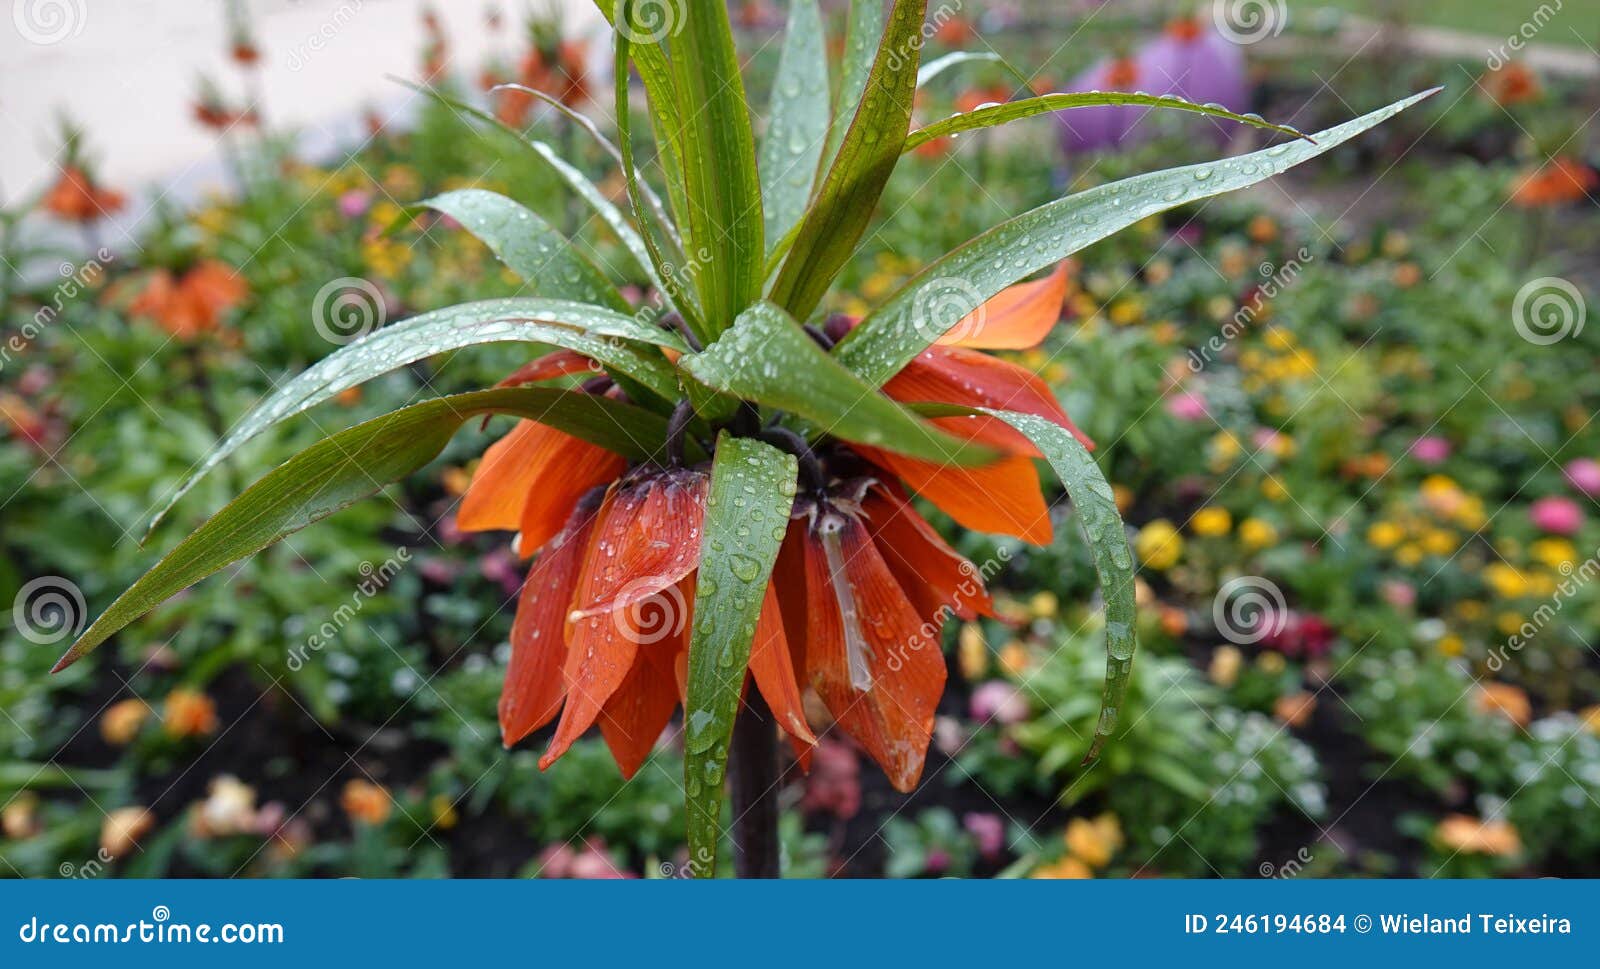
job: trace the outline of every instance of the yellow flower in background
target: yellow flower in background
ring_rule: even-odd
[[[1415,543],[1408,542],[1400,546],[1394,553],[1395,561],[1401,565],[1409,567],[1418,565],[1424,558],[1424,552],[1421,546]]]
[[[1442,517],[1452,517],[1459,512],[1466,497],[1457,484],[1447,476],[1435,474],[1428,477],[1421,484],[1420,491],[1424,504],[1435,514]]]
[[[1261,483],[1261,491],[1264,497],[1273,502],[1280,502],[1287,498],[1288,493],[1286,488],[1278,478],[1269,477]]]
[[[983,677],[989,666],[989,653],[980,625],[976,623],[964,623],[959,632],[957,656],[959,669],[968,681],[975,681]]]
[[[1064,834],[1064,840],[1070,854],[1091,868],[1097,869],[1105,867],[1123,843],[1123,835],[1115,815],[1105,813],[1092,820],[1077,817],[1070,821]]]
[[[1046,619],[1055,617],[1059,610],[1059,599],[1053,591],[1044,590],[1035,594],[1029,601],[1029,609],[1034,618]]]
[[[1525,575],[1507,563],[1495,562],[1484,567],[1481,573],[1484,579],[1500,598],[1518,598],[1528,594],[1529,584]]]
[[[1232,523],[1231,516],[1227,509],[1217,506],[1208,506],[1197,511],[1191,520],[1190,527],[1195,534],[1208,537],[1226,535],[1231,529]]]
[[[1089,879],[1094,877],[1093,871],[1082,862],[1073,857],[1069,856],[1057,861],[1043,865],[1035,869],[1028,877],[1036,879]]]
[[[1487,520],[1482,499],[1476,496],[1463,496],[1455,510],[1454,519],[1460,526],[1471,531],[1477,531],[1486,526]]]
[[[1600,704],[1586,707],[1578,713],[1578,717],[1585,727],[1594,733],[1600,734]]]
[[[1515,612],[1507,611],[1496,614],[1495,621],[1496,629],[1502,634],[1508,636],[1515,634],[1521,629],[1524,621],[1521,615]]]
[[[1462,600],[1455,605],[1456,614],[1462,619],[1469,622],[1481,620],[1487,613],[1487,608],[1483,603],[1476,600]]]
[[[1139,322],[1143,317],[1143,309],[1142,302],[1134,297],[1125,297],[1118,300],[1111,305],[1108,314],[1109,319],[1118,326],[1126,326]]]
[[[1277,543],[1279,536],[1277,530],[1271,523],[1259,518],[1252,517],[1246,519],[1240,523],[1238,531],[1239,540],[1249,549],[1257,550],[1271,546]]]
[[[1151,568],[1162,571],[1172,568],[1180,559],[1183,549],[1183,539],[1171,522],[1164,518],[1154,520],[1140,529],[1135,538],[1135,550],[1143,564]]]
[[[1224,430],[1213,436],[1208,445],[1210,453],[1210,464],[1213,471],[1225,471],[1242,452],[1242,445],[1238,438],[1231,432]]]
[[[1404,530],[1393,521],[1381,520],[1369,526],[1366,534],[1367,542],[1377,548],[1386,550],[1396,547],[1404,538]]]
[[[1243,656],[1239,649],[1231,645],[1222,645],[1214,650],[1207,672],[1210,680],[1219,686],[1226,688],[1232,687],[1236,682],[1243,663]]]
[[[1429,554],[1439,556],[1446,556],[1454,552],[1458,546],[1456,538],[1452,533],[1444,529],[1434,528],[1424,532],[1421,541],[1422,548]]]
[[[433,816],[435,828],[447,830],[455,827],[459,820],[459,815],[452,800],[443,794],[436,794],[430,800],[430,810]]]
[[[1551,569],[1559,570],[1562,566],[1578,562],[1578,553],[1574,545],[1566,539],[1551,537],[1537,539],[1530,545],[1529,552],[1533,558]]]
[[[1441,655],[1453,658],[1461,655],[1464,650],[1464,643],[1460,636],[1453,634],[1446,634],[1436,642],[1435,647]]]
[[[1282,654],[1274,651],[1266,651],[1259,655],[1256,662],[1257,667],[1268,674],[1274,674],[1281,673],[1286,667],[1286,659]]]

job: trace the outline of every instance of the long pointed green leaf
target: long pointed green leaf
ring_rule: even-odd
[[[896,0],[860,105],[771,290],[770,298],[798,319],[806,319],[817,306],[841,267],[848,261],[870,221],[883,190],[898,161],[911,119],[927,0]]]
[[[768,124],[761,147],[760,165],[767,246],[771,250],[797,224],[809,200],[830,122],[829,84],[823,24],[816,0],[792,0],[787,28],[767,114]]]
[[[799,415],[832,436],[901,453],[927,461],[966,466],[981,464],[996,457],[992,449],[964,442],[931,425],[861,381],[830,357],[783,309],[763,301],[745,312],[728,332],[703,352],[684,357],[679,366],[707,385],[730,394]]]
[[[562,346],[622,371],[668,401],[676,397],[677,381],[673,370],[660,355],[634,346],[637,341],[681,351],[686,348],[675,335],[610,310],[569,301],[532,298],[517,298],[470,303],[430,312],[370,333],[364,338],[334,352],[283,385],[240,420],[164,505],[150,524],[152,531],[176,502],[204,475],[253,437],[277,423],[379,375],[439,353],[484,343],[517,342]]]
[[[595,0],[597,8],[616,30],[618,47],[628,48],[619,52],[618,61],[625,66],[617,83],[625,90],[627,78],[626,64],[631,62],[637,67],[652,108],[649,118],[674,215],[679,226],[687,223],[688,202],[683,175],[682,148],[679,142],[683,105],[662,42],[667,35],[681,28],[684,12],[681,0],[647,4],[648,18],[634,18],[632,0]],[[620,128],[625,114],[619,110],[617,121]]]
[[[478,415],[505,413],[536,420],[636,459],[649,458],[665,438],[666,419],[643,409],[595,395],[544,388],[521,388],[490,390],[442,398],[405,408],[329,436],[273,470],[215,514],[129,588],[79,637],[55,668],[64,668],[180,590],[375,492],[436,459],[460,425]]]
[[[974,62],[1004,62],[1000,54],[993,52],[972,52],[958,51],[943,55],[919,68],[916,87],[921,88],[948,70],[963,63]]]
[[[755,439],[730,437],[725,431],[717,442],[708,497],[689,648],[685,727],[685,782],[689,847],[696,877],[714,877],[722,796],[733,727],[739,708],[757,622],[775,560],[786,531],[796,491],[797,459]]]
[[[834,103],[833,118],[826,147],[820,161],[819,172],[831,167],[862,100],[885,27],[883,0],[851,0],[847,20],[838,87]]]
[[[1179,110],[1219,118],[1268,130],[1294,138],[1305,139],[1306,135],[1291,127],[1270,123],[1256,115],[1235,113],[1217,105],[1198,104],[1176,96],[1113,92],[1077,92],[1048,94],[1014,101],[983,106],[969,112],[961,113],[913,131],[907,139],[903,150],[909,151],[938,138],[1001,125],[1014,121],[1074,108],[1113,105],[1130,105]]]
[[[761,189],[756,163],[754,135],[725,0],[679,0],[685,5],[683,21],[668,37],[671,65],[682,112],[678,138],[688,203],[687,224],[683,226],[687,249],[694,257],[689,263],[711,339],[731,325],[736,314],[758,297],[765,250]]]
[[[449,215],[488,246],[498,258],[521,277],[535,295],[606,305],[621,313],[629,313],[632,308],[598,268],[572,246],[566,238],[535,213],[515,201],[497,193],[479,189],[464,189],[440,194],[419,204]]]
[[[1110,487],[1089,452],[1071,433],[1052,422],[1031,414],[993,410],[985,411],[1015,427],[1038,447],[1064,485],[1090,547],[1105,603],[1106,681],[1096,734],[1084,762],[1093,761],[1114,729],[1130,675],[1137,642],[1133,560],[1122,521]]]
[[[1319,155],[1395,115],[1435,92],[1425,92],[1314,135],[1314,141],[1296,141],[1221,161],[1181,167],[1128,178],[1058,200],[1002,223],[934,262],[873,311],[835,347],[834,354],[855,373],[874,386],[883,384],[967,313],[955,301],[934,299],[933,295],[956,285],[977,301],[986,300],[1012,284],[1146,217],[1259,182]]]

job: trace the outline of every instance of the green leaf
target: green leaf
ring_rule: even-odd
[[[1088,541],[1105,600],[1105,628],[1107,672],[1099,722],[1084,764],[1094,761],[1115,727],[1128,682],[1137,645],[1133,558],[1111,488],[1088,451],[1071,433],[1052,422],[1031,414],[981,409],[1013,426],[1037,446],[1061,480],[1074,506],[1076,517]]]
[[[254,436],[281,421],[379,375],[439,353],[484,343],[517,342],[565,347],[630,376],[669,402],[677,397],[677,378],[671,366],[659,355],[635,345],[642,342],[684,351],[680,338],[661,329],[604,308],[562,300],[517,298],[476,302],[429,312],[374,332],[338,350],[284,384],[236,423],[231,431],[167,501],[150,524],[151,531],[198,480]]]
[[[970,112],[962,113],[913,131],[907,139],[903,150],[909,151],[936,139],[969,131],[988,128],[1039,115],[1074,108],[1111,105],[1134,105],[1173,109],[1219,118],[1268,130],[1297,139],[1307,139],[1306,135],[1291,127],[1269,123],[1257,115],[1235,113],[1217,105],[1201,105],[1176,96],[1113,92],[1079,92],[1050,94],[980,107]]]
[[[822,432],[842,439],[882,448],[927,461],[966,466],[981,464],[996,456],[989,448],[964,442],[918,418],[912,411],[877,392],[832,359],[795,321],[775,305],[763,302],[742,313],[734,327],[703,352],[685,357],[679,366],[707,385],[740,398],[790,412],[815,424]]]
[[[682,18],[668,34],[671,67],[682,113],[676,141],[680,150],[688,209],[684,230],[690,277],[694,280],[710,339],[732,325],[735,315],[759,297],[765,249],[761,191],[750,116],[725,0],[680,0]]]
[[[792,0],[779,66],[775,76],[760,157],[765,235],[770,250],[799,222],[809,200],[830,123],[829,83],[824,30],[816,0]]]
[[[1002,223],[934,262],[873,311],[835,347],[834,354],[855,373],[874,386],[881,385],[958,322],[969,309],[1012,284],[1146,217],[1257,183],[1323,153],[1433,94],[1428,91],[1314,135],[1315,142],[1299,141],[1216,162],[1187,166],[1131,177],[1052,202]],[[935,298],[955,286],[968,298],[956,300]]]
[[[786,531],[796,491],[797,459],[755,439],[733,437],[724,432],[718,439],[709,488],[689,650],[685,726],[685,777],[689,849],[696,877],[713,877],[719,840],[722,794],[733,727],[739,708],[757,622],[775,560]]]
[[[821,161],[821,170],[831,167],[862,99],[884,29],[883,0],[850,0],[839,82],[828,139]]]
[[[858,109],[810,209],[772,287],[770,298],[797,319],[809,318],[841,268],[853,254],[870,221],[883,190],[898,161],[911,118],[927,0],[896,0]]]
[[[504,388],[442,398],[407,407],[327,437],[273,470],[220,510],[129,588],[84,632],[54,668],[61,670],[179,591],[427,465],[439,455],[459,426],[476,416],[505,413],[535,420],[635,459],[649,459],[664,440],[667,422],[657,414],[603,397],[547,388]]]
[[[538,295],[605,305],[621,313],[629,313],[632,308],[605,276],[562,235],[537,214],[503,195],[479,189],[465,189],[440,194],[419,204],[447,214],[483,242]]]

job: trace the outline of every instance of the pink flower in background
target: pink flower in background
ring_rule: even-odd
[[[1417,439],[1413,444],[1410,450],[1411,455],[1424,464],[1434,465],[1442,463],[1449,458],[1452,452],[1452,446],[1446,439],[1436,436],[1425,436]]]
[[[1186,392],[1172,396],[1167,400],[1166,407],[1169,414],[1178,419],[1188,422],[1197,422],[1206,416],[1208,412],[1204,399],[1197,394]]]
[[[1391,580],[1383,583],[1380,590],[1384,600],[1391,605],[1403,609],[1409,609],[1415,605],[1416,599],[1416,590],[1414,586],[1407,582],[1396,580]]]
[[[1562,535],[1572,535],[1582,526],[1584,518],[1582,510],[1577,503],[1568,498],[1555,496],[1538,499],[1530,506],[1529,513],[1530,520],[1538,528],[1546,532]]]
[[[963,826],[975,839],[980,855],[986,860],[993,860],[1000,855],[1004,847],[1004,822],[997,814],[984,812],[969,812],[963,816]]]
[[[977,687],[972,694],[969,704],[970,715],[977,721],[986,722],[992,719],[1004,725],[1014,724],[1026,719],[1029,713],[1028,702],[1018,689],[1009,683],[999,680],[991,680]]]
[[[1262,616],[1261,621],[1270,632],[1262,639],[1260,644],[1291,657],[1319,658],[1327,653],[1334,639],[1334,629],[1328,622],[1318,615],[1290,610],[1281,614],[1274,612]]]
[[[805,812],[825,812],[844,820],[851,818],[859,811],[861,799],[859,776],[859,761],[855,750],[847,743],[824,738],[813,749],[812,771],[805,777],[805,790],[801,803],[801,810]]]
[[[1574,488],[1591,497],[1600,496],[1600,462],[1585,457],[1570,461],[1566,466],[1564,472],[1567,480]]]
[[[364,215],[372,203],[372,197],[371,193],[358,189],[352,189],[342,194],[338,200],[338,207],[341,214],[348,219],[354,219]]]
[[[1062,128],[1063,149],[1069,154],[1119,147],[1134,140],[1130,136],[1136,123],[1149,109],[1137,106],[1118,105],[1078,108],[1058,112],[1056,116]],[[1096,64],[1072,80],[1063,90],[1067,93],[1097,91],[1132,92],[1146,88],[1138,62],[1131,58],[1109,58]]]
[[[1195,18],[1184,18],[1170,23],[1161,37],[1146,45],[1137,57],[1143,89],[1152,93],[1171,94],[1199,103],[1217,103],[1236,112],[1248,110],[1249,88],[1242,49]],[[1211,120],[1211,133],[1221,141],[1231,137],[1237,126],[1225,121]]]

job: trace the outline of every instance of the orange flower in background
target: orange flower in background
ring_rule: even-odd
[[[387,789],[380,785],[361,779],[353,779],[347,783],[341,791],[340,806],[352,820],[371,825],[379,825],[389,818],[393,805],[392,797]]]
[[[1600,184],[1600,178],[1593,168],[1572,157],[1566,156],[1556,159],[1520,177],[1512,187],[1510,197],[1513,204],[1526,208],[1559,206],[1582,200]]]
[[[1520,61],[1509,61],[1483,75],[1479,83],[1490,98],[1502,106],[1508,107],[1536,99],[1543,91],[1533,70]]]
[[[1510,823],[1500,820],[1484,820],[1461,814],[1452,814],[1440,820],[1434,831],[1434,838],[1444,847],[1457,852],[1502,857],[1514,856],[1521,851],[1520,835]]]
[[[957,97],[955,105],[958,112],[969,113],[986,104],[996,104],[1008,102],[1011,96],[1011,90],[1002,84],[970,88]]]
[[[1044,544],[1052,532],[1033,461],[1039,451],[1012,427],[990,417],[949,417],[934,421],[957,436],[997,448],[1008,455],[987,468],[950,468],[859,445],[830,442],[813,451],[802,439],[776,428],[767,432],[801,460],[801,484],[754,635],[749,678],[804,763],[816,741],[801,698],[801,687],[813,688],[832,720],[880,764],[896,789],[910,792],[920,778],[946,673],[938,633],[945,619],[994,615],[994,607],[974,566],[951,548],[910,504],[908,487],[967,525]],[[684,465],[680,433],[665,463],[629,466],[620,456],[526,419],[490,448],[476,470],[457,519],[462,530],[517,529],[519,552],[536,555],[519,599],[499,713],[504,743],[514,744],[553,721],[557,727],[539,766],[550,767],[589,727],[597,725],[625,777],[637,773],[685,695],[688,647],[709,479],[706,467]],[[1008,408],[1039,415],[1077,433],[1046,385],[1030,371],[976,351],[1036,345],[1058,320],[1069,283],[1065,263],[1047,277],[1005,290],[964,319],[883,387],[891,399]],[[556,351],[518,370],[505,383],[525,383],[588,372],[593,364],[572,351]],[[816,338],[828,342],[844,337],[855,321],[837,316]],[[615,394],[609,378],[597,375],[581,385],[588,393]]]
[[[214,702],[203,693],[190,689],[180,688],[172,691],[165,700],[162,720],[165,731],[171,736],[180,738],[209,735],[215,733],[219,724]]]
[[[176,338],[187,339],[218,330],[226,312],[243,302],[248,293],[246,284],[233,268],[217,260],[203,260],[178,277],[166,269],[156,271],[129,307],[130,314],[151,319]]]
[[[41,204],[45,211],[62,220],[77,223],[89,223],[114,214],[124,208],[126,201],[123,193],[97,186],[85,170],[75,165],[69,165],[62,168],[60,177],[44,196]]]
[[[1532,720],[1532,710],[1530,701],[1525,691],[1513,685],[1486,681],[1478,685],[1475,697],[1475,706],[1480,713],[1502,716],[1518,726],[1525,726]]]

